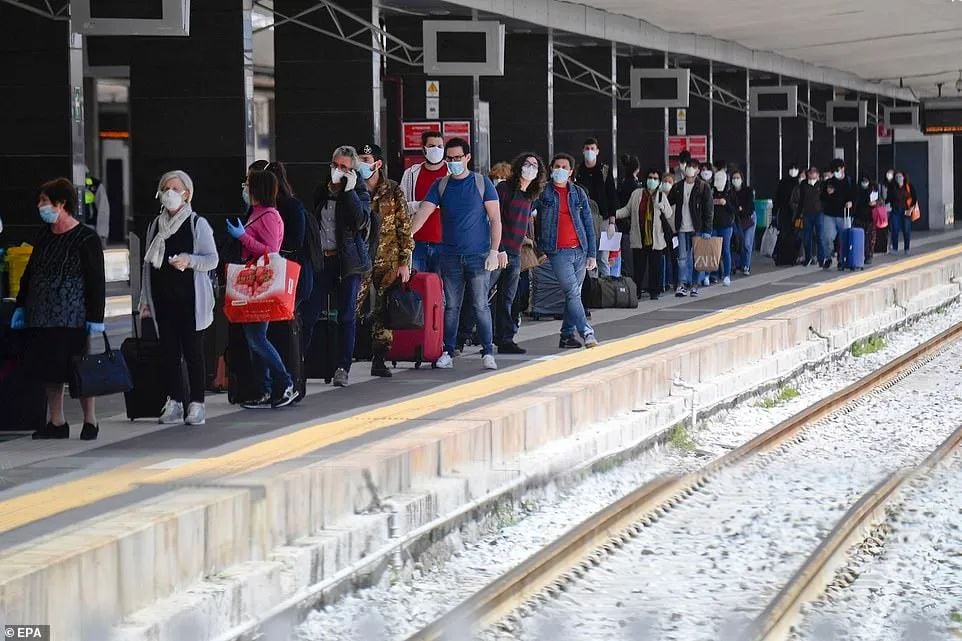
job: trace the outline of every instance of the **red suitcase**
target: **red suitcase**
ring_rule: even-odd
[[[424,328],[409,330],[393,330],[393,345],[385,359],[391,361],[396,365],[398,361],[413,362],[418,369],[422,363],[429,363],[433,366],[442,353],[443,347],[444,319],[444,309],[442,283],[440,278],[436,273],[418,272],[411,275],[410,288],[421,296],[424,307]]]

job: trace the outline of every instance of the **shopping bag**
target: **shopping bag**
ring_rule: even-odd
[[[763,256],[772,257],[778,238],[779,231],[773,227],[767,228],[762,237],[760,247],[760,251]]]
[[[392,330],[410,330],[424,328],[424,313],[422,297],[407,284],[402,284],[399,279],[385,292],[385,326]]]
[[[538,252],[535,248],[533,242],[529,239],[525,238],[520,249],[521,267],[521,271],[528,271],[539,266],[548,260],[547,255]]]
[[[872,210],[873,221],[876,229],[883,229],[888,227],[888,213],[887,208],[883,205],[877,205]]]
[[[920,209],[917,203],[911,207],[913,208],[906,211],[906,216],[909,216],[913,222],[917,221],[921,218],[921,214]]]
[[[292,320],[294,315],[297,285],[301,267],[298,263],[286,259],[276,253],[270,253],[244,264],[228,264],[226,268],[226,285],[224,311],[227,318],[231,323],[247,323]]]
[[[706,238],[698,237],[694,237],[693,244],[694,270],[700,272],[712,272],[717,271],[720,262],[723,244],[723,239],[719,237]]]
[[[72,398],[90,398],[128,392],[133,388],[131,375],[123,355],[120,351],[112,350],[105,331],[103,337],[105,348],[104,353],[75,356],[72,360],[70,372],[69,390]]]

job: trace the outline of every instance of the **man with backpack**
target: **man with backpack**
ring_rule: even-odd
[[[609,240],[616,232],[616,215],[618,207],[618,200],[616,187],[610,167],[606,164],[598,161],[600,150],[597,138],[587,138],[583,145],[583,162],[578,167],[575,177],[576,183],[587,192],[590,199],[597,203],[602,221],[602,230],[606,230]],[[609,252],[600,252],[597,260],[598,268],[598,276],[609,276]],[[607,227],[603,224],[607,221]]]
[[[442,216],[442,242],[440,248],[440,270],[445,296],[444,352],[436,364],[439,369],[453,368],[453,356],[458,333],[461,307],[466,287],[470,287],[470,295],[483,345],[482,362],[485,369],[496,370],[497,366],[494,356],[492,321],[488,301],[489,273],[507,265],[507,255],[499,251],[502,229],[498,194],[490,179],[468,169],[471,158],[469,143],[462,138],[453,138],[445,144],[445,158],[450,174],[435,182],[418,207],[412,223],[412,231],[415,235],[439,208]]]

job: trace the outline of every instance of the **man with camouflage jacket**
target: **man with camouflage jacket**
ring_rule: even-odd
[[[372,376],[389,377],[393,375],[385,363],[385,357],[393,341],[393,332],[384,325],[384,293],[399,277],[404,284],[410,279],[414,242],[411,230],[411,220],[404,194],[396,182],[387,178],[383,165],[383,154],[381,148],[374,144],[366,144],[358,147],[360,163],[357,171],[364,178],[371,193],[371,212],[378,220],[379,236],[372,273],[362,286],[358,301],[364,301],[369,288],[373,285],[375,302],[372,317]]]

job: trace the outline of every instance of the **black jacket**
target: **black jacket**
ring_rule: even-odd
[[[751,218],[754,212],[754,191],[749,185],[743,185],[740,190],[735,190],[737,213],[736,219],[739,225],[744,229],[751,226]]]
[[[696,177],[690,198],[689,207],[691,213],[693,229],[697,233],[710,233],[713,229],[714,210],[712,188],[709,184]],[[680,232],[683,216],[684,190],[685,181],[675,182],[669,194],[669,203],[674,207],[675,217],[675,230]]]
[[[814,185],[810,185],[806,180],[799,184],[793,191],[791,198],[791,209],[793,217],[801,217],[807,214],[811,215],[814,214],[822,213],[823,209],[822,198],[822,182],[818,182]],[[806,198],[809,203],[809,210],[806,210]],[[810,209],[814,206],[814,211]]]
[[[342,277],[367,273],[372,270],[374,250],[377,246],[379,231],[376,220],[371,214],[371,205],[370,194],[364,181],[359,179],[354,189],[341,193],[336,197],[335,218],[338,254]],[[320,221],[319,217],[321,209],[332,196],[329,181],[325,181],[315,190],[313,215]]]
[[[642,187],[643,183],[634,176],[630,175],[621,179],[617,192],[617,204],[618,208],[625,207],[630,199],[633,192],[637,189]]]
[[[832,176],[823,186],[823,190],[821,195],[823,207],[823,213],[829,216],[836,217],[842,217],[845,212],[845,204],[850,201],[854,204],[857,195],[852,188],[848,181],[844,178],[840,180]],[[831,189],[832,193],[828,193]]]
[[[798,179],[789,177],[784,178],[779,181],[773,203],[773,213],[774,222],[779,229],[783,228],[787,229],[791,228],[791,222],[794,215],[794,210],[791,203],[794,190],[798,187],[799,183]]]
[[[277,208],[284,222],[284,234],[281,246],[281,254],[290,259],[294,260],[300,264],[304,262],[304,255],[306,220],[307,212],[303,203],[294,196],[286,196],[279,195],[277,201]]]
[[[618,206],[618,196],[613,177],[608,165],[598,163],[591,169],[582,164],[578,167],[576,174],[576,183],[586,191],[590,199],[597,203],[602,218],[606,219],[615,217]]]
[[[729,182],[721,191],[712,187],[713,199],[725,199],[725,204],[713,204],[714,210],[714,215],[713,222],[715,230],[720,230],[733,225],[738,208],[737,196],[733,188]]]

